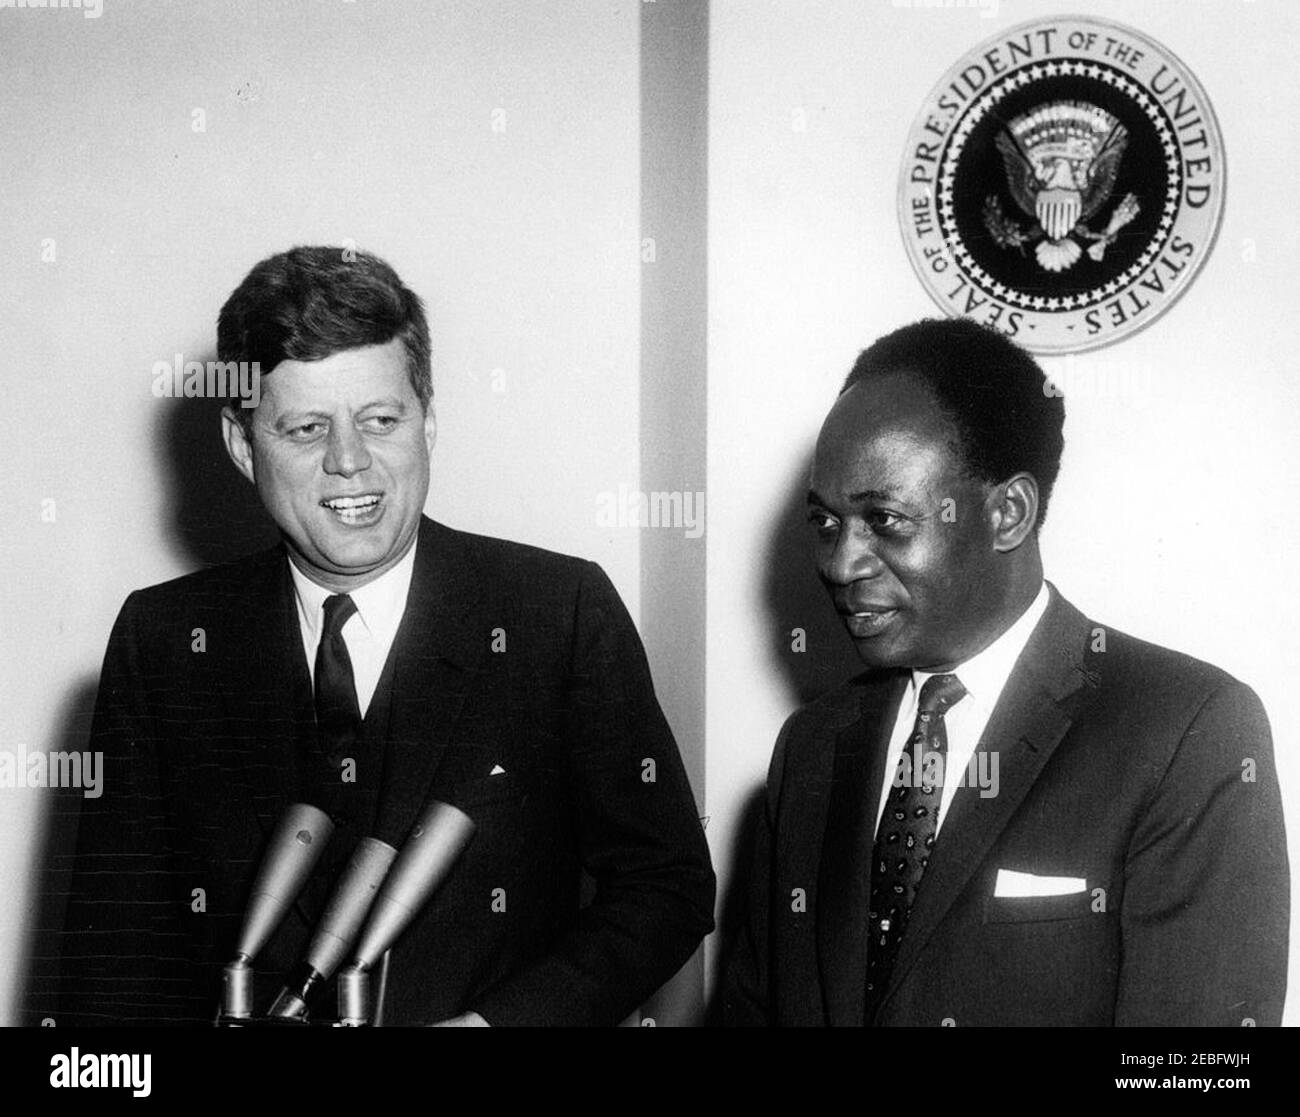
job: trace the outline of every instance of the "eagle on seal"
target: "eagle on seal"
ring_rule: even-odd
[[[1104,232],[1096,233],[1085,224],[1103,208],[1111,197],[1128,139],[1127,129],[1112,113],[1084,101],[1062,101],[1045,104],[1013,119],[994,139],[1001,155],[1010,194],[1022,211],[1037,222],[1028,232],[1004,215],[995,194],[986,199],[984,218],[986,227],[1001,247],[1015,247],[1023,253],[1025,245],[1036,240],[1035,257],[1047,271],[1059,272],[1074,265],[1083,253],[1076,237],[1090,240],[1089,257],[1098,262],[1121,228],[1135,218],[1140,208],[1134,194],[1129,194],[1120,202]]]

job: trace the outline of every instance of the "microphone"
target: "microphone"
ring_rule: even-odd
[[[248,1019],[252,1013],[252,960],[265,945],[298,895],[332,835],[334,827],[328,815],[318,807],[298,802],[289,806],[278,821],[254,882],[234,960],[226,966],[223,976],[222,1016],[238,1019]]]
[[[396,941],[446,877],[468,843],[475,829],[473,821],[456,807],[436,800],[428,804],[419,817],[376,898],[353,955],[353,961],[339,976],[339,1007],[340,1023],[353,1026],[365,1024],[369,969]]]
[[[270,1011],[269,1017],[288,1020],[305,1018],[307,1014],[307,996],[318,984],[333,975],[356,936],[397,854],[397,849],[375,837],[365,837],[359,842],[331,897],[302,962],[290,973],[285,985]]]

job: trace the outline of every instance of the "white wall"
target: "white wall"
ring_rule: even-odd
[[[101,18],[87,21],[78,11],[0,11],[0,71],[6,75],[0,138],[6,169],[0,200],[0,289],[5,292],[0,359],[6,401],[3,436],[10,464],[0,559],[13,582],[0,623],[0,749],[81,747],[104,644],[117,609],[129,590],[189,571],[217,552],[237,477],[220,458],[213,429],[200,431],[150,391],[153,361],[211,357],[221,302],[258,258],[298,243],[355,241],[387,258],[429,305],[440,432],[428,511],[456,526],[581,554],[603,563],[636,616],[641,598],[637,532],[598,526],[596,493],[639,484],[638,17],[636,0],[571,0],[563,4],[257,2],[173,5],[106,0]],[[46,799],[39,790],[0,790],[0,1022],[5,1021],[31,896],[25,883]],[[55,239],[55,261],[41,261],[43,239]],[[41,521],[44,498],[55,500],[55,522]],[[193,109],[205,111],[205,132],[192,131]],[[211,465],[210,477],[176,476]]]
[[[742,806],[761,781],[779,725],[797,703],[795,685],[825,683],[781,651],[793,623],[813,626],[823,657],[852,669],[815,586],[780,526],[779,493],[797,491],[815,433],[857,351],[888,329],[937,312],[906,259],[895,210],[898,167],[911,123],[935,81],[969,49],[1008,26],[1062,10],[1056,0],[1005,0],[992,19],[973,8],[899,8],[885,1],[713,0],[710,44],[708,726],[706,780],[710,838],[726,889]],[[1066,458],[1043,539],[1048,576],[1082,609],[1116,627],[1217,663],[1257,688],[1270,714],[1289,815],[1292,865],[1300,864],[1300,772],[1293,670],[1300,657],[1300,598],[1290,585],[1300,528],[1290,509],[1300,456],[1297,437],[1297,233],[1291,212],[1300,88],[1292,79],[1300,6],[1278,2],[1204,4],[1133,0],[1069,4],[1068,9],[1124,22],[1159,40],[1193,69],[1213,102],[1228,149],[1228,206],[1217,246],[1197,281],[1160,320],[1125,341],[1075,361],[1076,369],[1127,362],[1152,370],[1154,390],[1134,398],[1067,397]],[[788,583],[773,613],[768,586],[775,561]]]

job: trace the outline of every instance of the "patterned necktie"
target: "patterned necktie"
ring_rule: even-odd
[[[315,704],[319,744],[331,768],[338,769],[348,756],[355,757],[362,724],[356,693],[352,665],[342,631],[345,624],[358,611],[355,604],[348,595],[332,595],[325,600],[323,632],[317,649],[315,668]]]
[[[920,692],[916,725],[903,751],[880,823],[873,852],[869,922],[866,1022],[871,1023],[885,991],[937,834],[937,821],[947,755],[947,737],[944,722],[946,711],[967,693],[955,674],[943,674],[928,678]]]

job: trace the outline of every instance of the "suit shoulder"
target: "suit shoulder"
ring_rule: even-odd
[[[237,595],[245,593],[251,588],[264,586],[284,574],[286,558],[283,546],[278,546],[235,560],[189,573],[133,592],[128,597],[122,612],[136,612],[148,615],[171,612],[179,607],[190,608],[208,603],[217,606],[226,605]]]
[[[1253,689],[1221,668],[1193,656],[1109,629],[1105,629],[1105,643],[1092,642],[1084,670],[1095,689],[1091,708],[1095,724],[1107,726],[1111,740],[1123,744],[1123,754],[1164,771],[1183,747],[1191,742],[1194,755],[1212,755],[1235,764],[1244,747],[1254,752],[1270,750],[1271,732],[1263,704]]]
[[[1094,628],[1090,666],[1099,676],[1103,686],[1143,694],[1149,699],[1180,700],[1198,703],[1218,691],[1238,691],[1254,695],[1249,687],[1221,668],[1192,656],[1098,624]],[[1097,633],[1105,633],[1102,640],[1097,639]]]
[[[541,584],[557,589],[570,588],[574,590],[586,579],[594,577],[605,581],[605,576],[598,564],[585,559],[506,539],[461,531],[440,525],[464,550],[476,568],[489,583],[522,586],[532,589]]]
[[[778,748],[797,747],[798,742],[832,733],[860,717],[868,688],[888,685],[894,673],[876,670],[868,670],[844,682],[822,695],[795,709],[785,720],[778,741]]]
[[[861,718],[874,689],[877,700],[896,676],[896,672],[869,670],[843,683],[792,712],[786,719],[777,737],[769,763],[767,781],[768,810],[774,818],[786,784],[796,782],[805,790],[830,772],[827,764],[838,732]]]

